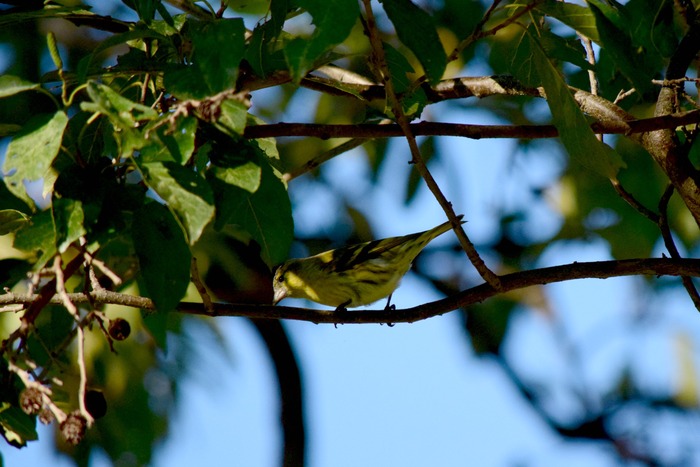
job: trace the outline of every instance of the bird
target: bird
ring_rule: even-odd
[[[336,311],[344,311],[349,307],[353,308],[369,304],[388,296],[385,310],[392,310],[396,307],[390,304],[391,296],[417,256],[430,241],[452,228],[449,221],[428,230],[407,235],[376,240],[327,251],[305,258],[288,260],[276,269],[273,278],[274,306],[286,297],[303,298],[324,305],[336,307]],[[461,214],[457,220],[463,223]]]

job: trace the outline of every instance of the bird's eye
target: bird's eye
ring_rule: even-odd
[[[282,282],[284,282],[284,274],[280,274],[277,278],[277,281],[281,283]]]

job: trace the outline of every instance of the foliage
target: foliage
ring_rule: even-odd
[[[149,463],[154,443],[167,432],[169,412],[176,402],[178,382],[194,363],[186,325],[196,313],[336,322],[406,322],[461,308],[475,353],[492,356],[509,368],[502,350],[514,312],[534,299],[527,286],[585,277],[662,274],[679,276],[697,307],[700,299],[689,276],[698,275],[700,266],[678,254],[696,247],[700,217],[700,175],[697,170],[697,92],[689,86],[700,44],[700,22],[693,1],[650,0],[569,2],[545,0],[479,2],[386,0],[375,6],[368,1],[278,0],[212,8],[207,2],[125,1],[121,3],[48,1],[9,6],[0,11],[0,42],[15,53],[0,80],[0,135],[5,146],[0,193],[0,234],[4,236],[0,278],[7,289],[1,321],[3,353],[0,424],[5,439],[18,448],[37,438],[35,422],[55,420],[65,439],[59,445],[83,466],[98,445],[114,460],[129,450],[140,464]],[[417,314],[295,312],[271,308],[271,269],[288,257],[295,234],[288,182],[327,183],[319,165],[362,144],[376,176],[388,156],[386,136],[399,136],[408,141],[414,170],[404,179],[407,205],[426,186],[456,227],[456,212],[430,173],[442,160],[436,137],[470,134],[477,138],[490,136],[517,138],[524,148],[539,138],[558,136],[567,157],[558,180],[561,227],[548,239],[516,233],[526,206],[501,214],[499,232],[489,244],[474,246],[466,231],[457,228],[463,260],[473,271],[432,280],[450,299],[423,307]],[[609,263],[573,265],[554,272],[536,269],[538,254],[556,242],[604,238],[614,259]],[[621,458],[655,459],[662,454],[624,445],[606,423],[610,410],[590,412],[566,426],[553,417],[546,419],[562,437],[610,440]],[[258,325],[277,367],[283,394],[302,410],[293,354],[281,327]],[[410,123],[449,107],[460,109],[478,97],[478,106],[510,125],[496,128]],[[311,115],[317,125],[279,124],[288,104],[298,97],[306,100],[312,91],[320,94]],[[285,414],[285,462],[303,463],[303,420]],[[155,370],[169,383],[172,398],[155,404],[146,376]],[[104,421],[95,422],[94,396],[102,392],[109,406]],[[135,416],[148,435],[126,439],[120,435]],[[358,240],[365,238],[363,214],[348,203],[347,217],[355,219]],[[459,76],[476,62],[494,72],[490,77]],[[625,262],[616,260],[653,257],[662,243],[670,260]],[[525,382],[512,377],[531,404],[538,404]],[[236,304],[258,304],[231,308],[210,304],[210,296]],[[274,89],[272,103],[255,101],[261,89]],[[634,397],[621,386],[613,396],[620,404]],[[320,251],[330,240],[306,241],[309,251]],[[688,400],[655,401],[680,410]],[[337,147],[328,142],[330,137],[349,139]],[[462,290],[478,277],[483,285]],[[534,186],[535,197],[542,198],[545,190]],[[495,299],[468,308],[493,294]]]

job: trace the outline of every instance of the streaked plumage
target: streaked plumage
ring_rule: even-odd
[[[408,271],[413,260],[431,240],[451,229],[451,223],[447,222],[429,230],[400,237],[393,237],[327,251],[307,258],[288,260],[276,270],[273,281],[274,295],[274,305],[286,297],[306,298],[315,302],[341,309],[369,304],[388,296],[389,300],[401,279]]]

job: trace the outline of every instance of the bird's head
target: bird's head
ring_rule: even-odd
[[[303,268],[300,262],[296,260],[289,260],[276,269],[273,280],[273,288],[274,292],[273,305],[276,305],[278,302],[287,297],[304,297],[303,290],[305,283],[300,274]]]

